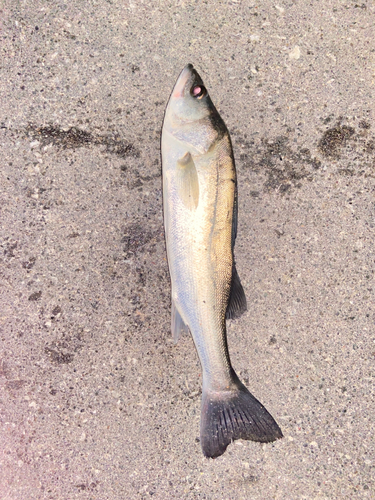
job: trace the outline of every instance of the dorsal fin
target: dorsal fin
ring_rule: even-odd
[[[237,235],[238,215],[238,195],[237,184],[236,180],[234,180],[235,184],[234,198],[233,209],[232,230],[231,240],[232,246],[232,251],[233,251]]]
[[[236,269],[235,264],[233,264],[232,277],[231,287],[229,300],[227,309],[226,314],[226,319],[231,319],[240,317],[247,309],[247,304],[245,294]]]

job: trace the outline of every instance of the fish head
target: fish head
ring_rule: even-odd
[[[193,154],[203,154],[207,152],[215,141],[227,131],[224,123],[211,100],[206,88],[201,77],[191,64],[187,64],[184,68],[179,76],[171,94],[166,110],[164,119],[163,130],[167,130],[171,134],[177,139],[191,146],[190,151]]]
[[[180,74],[174,87],[168,105],[168,107],[175,122],[185,123],[189,121],[196,121],[210,115],[210,99],[207,91],[200,76],[190,63],[184,67]]]

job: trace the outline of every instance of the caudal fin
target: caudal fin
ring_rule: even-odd
[[[215,458],[223,454],[230,443],[238,438],[260,442],[271,442],[283,437],[282,431],[274,419],[263,406],[247,389],[237,378],[235,388],[222,391],[204,391],[202,398],[201,421],[201,443],[203,454],[207,457]]]

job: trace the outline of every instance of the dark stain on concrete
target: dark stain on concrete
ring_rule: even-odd
[[[339,158],[342,149],[350,138],[354,135],[355,131],[353,127],[338,124],[338,125],[325,131],[322,137],[319,142],[318,146],[320,150],[324,157],[329,158]]]
[[[18,390],[23,387],[26,383],[26,381],[24,380],[9,380],[7,381],[6,381],[5,385],[8,390]]]
[[[62,310],[60,306],[55,306],[52,311],[52,316],[55,317],[62,312]]]
[[[311,156],[310,150],[306,148],[302,148],[296,151],[291,147],[289,138],[285,136],[279,136],[272,140],[263,138],[259,146],[253,144],[240,139],[241,142],[246,146],[249,153],[244,153],[240,155],[240,160],[244,161],[244,167],[254,171],[266,174],[266,181],[263,188],[267,191],[275,190],[283,194],[287,192],[294,187],[301,187],[301,182],[303,179],[312,180],[314,172],[321,168],[321,162],[316,158]],[[252,197],[258,197],[257,193],[253,192]]]
[[[68,364],[72,362],[74,358],[74,354],[70,353],[65,353],[52,348],[47,346],[46,348],[45,346],[45,352],[49,357],[51,361],[57,364]]]
[[[318,144],[318,147],[326,163],[330,161],[337,165],[336,173],[341,176],[351,177],[355,176],[374,177],[375,161],[374,163],[375,151],[375,138],[371,131],[371,125],[366,119],[359,119],[357,129],[352,126],[341,124],[345,117],[339,117],[335,126],[330,128],[324,132]]]
[[[155,252],[155,245],[163,239],[163,234],[162,230],[151,230],[141,224],[136,222],[128,225],[124,228],[124,233],[121,241],[124,245],[125,258],[129,259],[129,258],[145,251],[147,246],[147,248],[151,254]]]
[[[94,135],[89,132],[80,129],[76,127],[72,127],[66,130],[54,125],[40,126],[29,124],[24,131],[29,138],[40,141],[43,146],[51,144],[61,149],[73,149],[81,147],[87,147],[91,145],[104,145],[106,153],[114,154],[121,158],[125,158],[129,156],[139,157],[139,151],[132,145],[123,140],[117,135],[107,136],[109,135]]]
[[[2,245],[0,245],[4,248],[3,252],[5,257],[8,258],[13,258],[16,256],[15,253],[14,253],[18,246],[18,241],[9,241]]]
[[[340,160],[336,170],[337,175],[350,177],[363,175],[373,177],[375,166],[374,160],[375,152],[375,138],[371,133],[371,126],[369,122],[363,119],[358,121],[358,128],[343,124],[345,117],[338,117],[336,123],[322,133],[321,137],[317,142],[318,158],[313,156],[308,148],[301,148],[294,144],[288,135],[278,136],[273,139],[266,138],[251,140],[236,134],[235,139],[236,144],[234,150],[238,152],[238,144],[241,151],[237,165],[266,176],[262,191],[274,191],[282,195],[288,193],[291,189],[301,187],[305,181],[312,181],[318,171],[322,173],[322,167]],[[321,120],[325,124],[334,122],[334,117],[331,115]],[[250,195],[254,198],[260,197],[260,191],[251,191]]]
[[[42,291],[37,291],[39,292],[35,292],[31,294],[28,298],[29,301],[37,301],[41,298],[42,294]]]
[[[34,255],[33,257],[31,257],[26,261],[22,262],[22,267],[27,270],[31,270],[34,266],[37,259]]]

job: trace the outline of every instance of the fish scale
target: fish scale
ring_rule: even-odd
[[[267,442],[283,437],[281,431],[274,419],[240,381],[231,365],[226,338],[226,317],[237,317],[246,310],[246,298],[236,270],[233,252],[237,229],[237,186],[236,173],[230,137],[226,127],[209,96],[201,78],[192,65],[187,65],[181,73],[174,87],[165,112],[161,144],[162,154],[164,219],[167,254],[172,286],[172,333],[176,342],[182,332],[191,332],[200,359],[203,375],[201,415],[201,446],[205,456],[214,458],[221,455],[232,441],[239,438]]]

